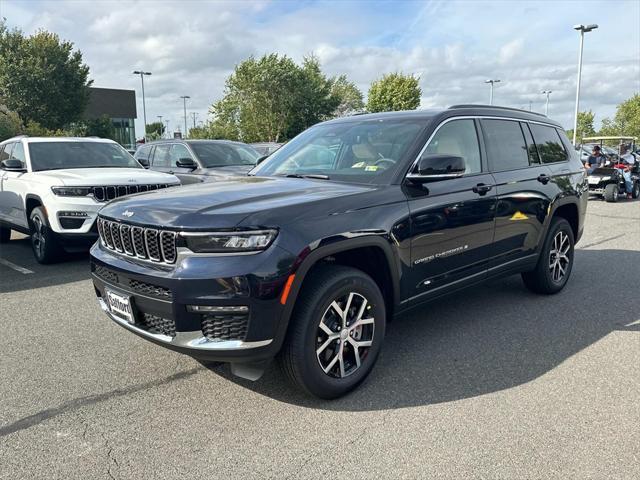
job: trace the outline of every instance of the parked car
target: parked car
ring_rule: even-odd
[[[135,154],[137,160],[151,169],[176,175],[183,184],[198,183],[207,181],[219,181],[237,175],[244,175],[253,168],[262,155],[250,146],[243,143],[224,140],[190,140],[171,139],[150,142],[138,148]]]
[[[269,156],[280,148],[284,143],[268,142],[260,142],[256,143],[249,144],[263,156]]]
[[[92,277],[101,308],[120,326],[154,343],[200,359],[230,362],[233,374],[255,380],[276,355],[292,381],[309,394],[332,399],[352,390],[367,377],[380,353],[388,320],[429,300],[488,279],[519,273],[530,290],[547,295],[562,291],[570,276],[574,260],[574,245],[582,235],[587,201],[586,173],[560,125],[538,114],[507,108],[462,105],[443,110],[380,113],[341,118],[313,126],[283,146],[248,175],[216,184],[197,184],[178,190],[113,201],[101,211],[98,225],[101,239],[91,250]]]
[[[179,185],[179,181],[175,176],[146,170],[123,148],[112,140],[92,138],[51,138],[26,136],[13,138],[0,143],[0,243],[9,242],[12,229],[32,236],[31,243],[36,260],[41,263],[49,263],[58,260],[62,249],[86,248],[97,239],[96,219],[98,211],[107,201],[130,194]]]

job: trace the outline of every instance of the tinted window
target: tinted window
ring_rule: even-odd
[[[171,146],[169,153],[169,160],[170,166],[177,166],[177,161],[184,158],[193,159],[192,156],[187,147],[181,144],[175,144]]]
[[[527,146],[528,153],[529,159],[530,164],[540,164],[540,161],[536,147],[533,141],[529,127],[527,123],[522,123],[520,124],[524,134]]]
[[[16,143],[11,154],[11,159],[13,159],[21,161],[24,166],[25,162],[25,156],[23,143],[19,142],[17,143]]]
[[[528,151],[520,124],[516,121],[502,120],[482,120],[482,125],[487,153],[492,171],[501,171],[525,167],[529,165],[529,158]]]
[[[424,120],[417,119],[405,120],[392,119],[354,120],[344,122],[323,124],[310,128],[280,148],[252,172],[258,175],[326,175],[333,180],[350,182],[384,184],[389,181],[399,166],[405,164],[405,152],[416,140],[419,133],[423,130]]]
[[[205,142],[194,142],[189,144],[204,167],[209,168],[237,165],[255,165],[258,158],[262,155],[253,148],[247,145],[231,143],[213,142],[209,143]]]
[[[0,148],[0,162],[9,159],[10,157],[11,150],[14,144],[15,143],[8,143]]]
[[[530,125],[534,140],[543,163],[552,163],[566,161],[567,159],[567,153],[555,128],[537,124],[532,124]]]
[[[470,119],[451,121],[443,125],[436,133],[422,155],[439,154],[444,154],[462,157],[465,162],[466,167],[465,174],[481,172],[481,166],[480,153],[478,139],[474,121]]]
[[[134,156],[134,158],[139,159],[149,159],[149,156],[152,146],[141,146],[136,152]]]
[[[170,167],[169,159],[169,155],[170,145],[157,145],[154,152],[153,157],[153,164],[152,162],[153,167]]]
[[[32,171],[81,168],[142,168],[133,158],[130,154],[119,145],[115,143],[80,141],[60,141],[56,142],[34,142],[29,144]]]

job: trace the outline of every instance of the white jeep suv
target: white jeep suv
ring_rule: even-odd
[[[98,210],[108,201],[121,196],[179,185],[179,179],[173,175],[147,170],[117,143],[111,140],[95,138],[38,138],[22,136],[10,139],[0,143],[0,243],[9,242],[12,229],[30,235],[35,258],[41,263],[49,263],[57,260],[62,249],[71,250],[87,246],[97,238],[96,218]]]

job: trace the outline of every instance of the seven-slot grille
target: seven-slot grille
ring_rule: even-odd
[[[99,218],[97,223],[99,235],[103,246],[113,251],[137,258],[170,264],[175,263],[177,256],[176,238],[177,234],[171,231],[139,227]]]
[[[143,184],[139,185],[125,185],[103,186],[96,186],[90,187],[90,191],[96,200],[100,202],[108,201],[120,197],[131,194],[150,191],[165,188],[172,186],[171,184]]]

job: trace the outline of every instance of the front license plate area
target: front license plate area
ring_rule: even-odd
[[[111,313],[121,319],[125,320],[131,324],[135,323],[134,318],[131,297],[123,294],[117,293],[109,289],[105,289],[107,304]]]

